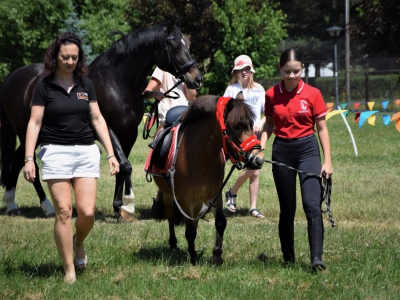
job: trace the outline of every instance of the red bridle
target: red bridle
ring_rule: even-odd
[[[221,133],[223,138],[222,140],[224,152],[229,155],[231,161],[234,165],[237,161],[229,153],[227,147],[227,142],[231,146],[239,158],[238,160],[241,162],[243,162],[247,152],[258,146],[261,149],[260,142],[257,138],[257,136],[253,134],[240,144],[240,148],[234,143],[230,137],[227,132],[227,127],[225,121],[225,110],[227,103],[233,98],[229,97],[220,97],[217,103],[216,112],[216,117],[220,127]]]

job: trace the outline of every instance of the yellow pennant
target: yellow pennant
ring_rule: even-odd
[[[340,113],[344,113],[348,111],[349,110],[334,110],[330,112],[326,115],[325,119],[326,117],[326,121],[327,120],[333,116],[338,114]]]
[[[370,125],[375,126],[376,116],[377,115],[373,115],[369,117],[368,120],[367,120]]]
[[[372,102],[367,102],[369,109],[369,110],[373,110],[373,109],[375,102],[374,101]]]

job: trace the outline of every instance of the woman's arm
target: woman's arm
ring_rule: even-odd
[[[26,161],[24,170],[25,174],[25,179],[32,183],[35,179],[35,165],[33,161],[36,145],[41,127],[42,125],[42,121],[44,113],[45,107],[41,106],[34,105],[31,109],[31,113],[27,128],[25,146],[25,157]]]
[[[265,120],[264,129],[261,135],[261,140],[260,142],[262,149],[265,149],[266,142],[268,141],[273,132],[274,128],[274,122],[272,118],[266,118],[265,116]]]
[[[158,90],[161,83],[159,80],[153,77],[152,77],[149,82],[145,90],[142,95],[143,99],[155,99],[160,101],[164,99],[165,98],[163,93],[159,91]]]
[[[103,146],[107,154],[107,158],[111,174],[114,175],[119,172],[119,164],[114,154],[114,153],[108,129],[106,122],[101,113],[97,102],[90,102],[89,107],[90,105],[90,114],[92,127],[93,127],[100,142]]]
[[[258,135],[258,134],[262,133],[262,130],[266,121],[266,117],[265,116],[259,120],[256,124],[254,124],[253,130],[254,134]]]
[[[326,123],[325,117],[317,119],[316,120],[316,126],[320,142],[323,152],[324,157],[324,161],[322,165],[321,174],[322,176],[322,172],[325,171],[328,179],[329,178],[330,178],[333,173],[332,165],[331,163],[330,142],[328,130]]]

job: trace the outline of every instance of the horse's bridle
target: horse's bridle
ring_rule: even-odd
[[[167,40],[172,40],[176,37],[172,36],[167,36],[164,41],[164,46],[166,55],[166,60],[169,64],[170,63],[172,62],[173,68],[174,66],[175,71],[173,75],[177,77],[184,76],[185,72],[183,72],[191,66],[196,64],[196,61],[192,59],[181,67],[179,64],[173,56],[167,44]]]
[[[233,164],[237,164],[239,162],[244,162],[247,158],[247,153],[253,149],[257,149],[261,150],[260,142],[254,134],[249,137],[241,143],[239,147],[235,144],[229,133],[228,127],[226,124],[226,117],[225,110],[227,103],[233,99],[230,97],[220,97],[217,103],[216,111],[216,115],[217,121],[220,127],[222,138],[224,152],[229,155],[230,159]],[[228,145],[232,148],[235,154],[235,158],[231,155],[228,149]]]

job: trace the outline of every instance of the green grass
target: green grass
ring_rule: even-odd
[[[156,192],[155,184],[146,182],[143,166],[148,150],[149,140],[143,140],[140,135],[130,157],[134,169],[133,178],[137,218],[132,224],[120,223],[114,218],[112,206],[114,179],[108,175],[104,153],[102,157],[102,176],[100,180],[95,225],[85,244],[89,260],[89,267],[78,275],[77,282],[72,286],[64,284],[62,264],[53,239],[53,220],[44,218],[34,188],[20,177],[17,193],[17,202],[23,215],[19,217],[4,216],[5,206],[0,206],[0,299],[289,299],[398,299],[400,292],[400,207],[399,203],[400,187],[400,134],[392,123],[386,127],[377,118],[376,127],[365,123],[360,130],[353,121],[354,113],[347,117],[356,141],[359,155],[355,156],[347,129],[339,116],[332,117],[328,122],[331,140],[334,171],[332,198],[332,212],[338,227],[331,228],[328,219],[324,214],[325,232],[324,259],[329,269],[318,274],[310,272],[306,222],[299,197],[295,228],[295,246],[298,263],[292,268],[283,268],[277,229],[279,210],[277,197],[271,173],[271,164],[265,164],[261,174],[258,209],[267,216],[262,221],[248,216],[248,185],[242,187],[238,196],[238,212],[234,215],[226,211],[228,223],[224,238],[224,263],[220,268],[209,264],[215,237],[214,220],[211,214],[200,220],[196,245],[200,260],[197,266],[190,266],[183,226],[176,229],[180,250],[171,252],[168,247],[168,228],[166,220],[160,223],[150,219],[151,198]],[[265,157],[270,158],[272,142],[268,142]],[[232,186],[239,171],[235,171],[227,186]],[[227,170],[232,166],[228,161]]]

